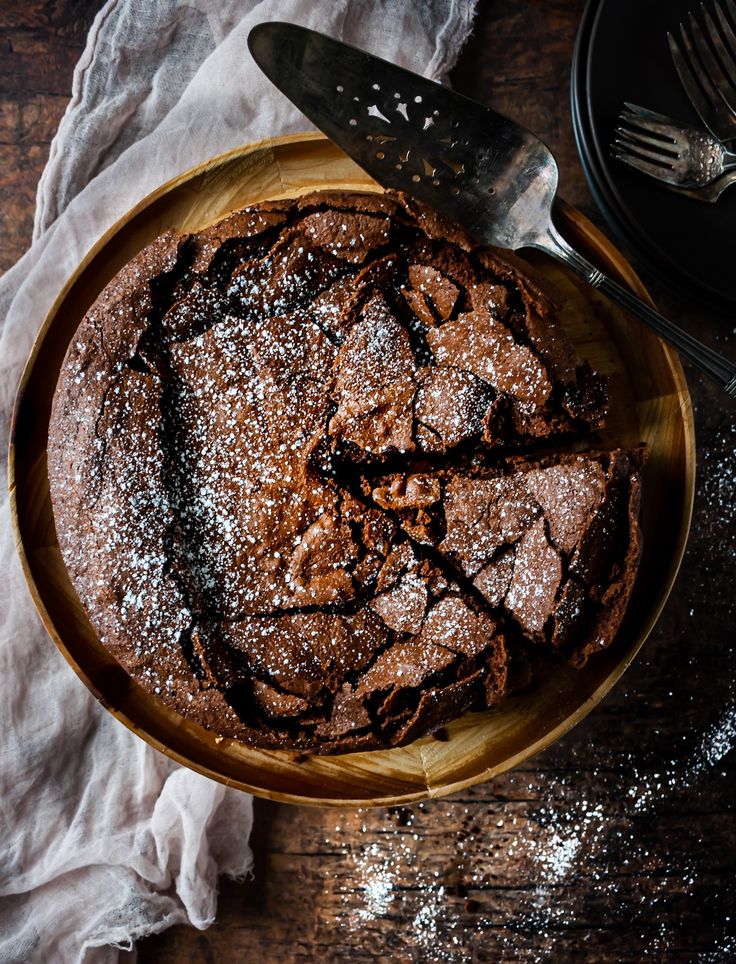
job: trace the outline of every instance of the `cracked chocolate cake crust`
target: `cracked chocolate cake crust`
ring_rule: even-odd
[[[603,381],[573,350],[555,322],[553,304],[521,261],[472,244],[457,226],[401,196],[321,193],[241,211],[196,235],[163,234],[123,269],[94,303],[69,346],[54,400],[48,446],[50,484],[59,544],[73,583],[102,642],[138,683],[184,716],[216,732],[255,745],[325,753],[400,745],[439,727],[468,709],[494,705],[550,658],[580,663],[610,643],[623,616],[638,562],[639,450],[530,456],[533,446],[579,436],[602,425],[607,403]]]

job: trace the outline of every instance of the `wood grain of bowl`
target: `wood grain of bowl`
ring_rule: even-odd
[[[562,323],[580,354],[608,377],[612,409],[601,444],[630,446],[644,439],[652,450],[643,481],[644,552],[635,588],[623,625],[611,647],[578,672],[562,666],[529,691],[512,696],[492,710],[464,715],[446,728],[446,741],[427,737],[403,748],[321,757],[255,749],[221,737],[187,721],[143,691],[101,646],[70,582],[57,544],[46,469],[46,445],[51,402],[64,353],[83,315],[107,282],[134,254],[168,227],[195,232],[243,206],[269,198],[295,196],[316,189],[381,190],[368,176],[320,134],[303,134],[271,139],[239,148],[181,175],[146,198],[96,244],[57,298],[34,344],[16,399],[10,450],[11,508],[18,550],[31,593],[48,632],[74,670],[101,703],[125,725],[161,752],[209,777],[265,797],[302,804],[360,806],[404,804],[457,791],[517,765],[567,732],[605,696],[640,649],[665,603],[681,561],[690,524],[695,472],[694,429],[688,388],[676,354],[637,323],[542,254],[529,259],[549,278],[560,302]],[[647,292],[624,257],[578,212],[561,203],[557,220],[562,233],[590,260],[647,300]]]

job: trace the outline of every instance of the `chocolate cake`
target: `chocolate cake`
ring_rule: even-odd
[[[511,255],[475,246],[459,228],[404,196],[317,193],[238,212],[196,235],[165,234],[148,246],[109,283],[85,317],[69,347],[54,400],[48,443],[49,480],[59,542],[70,576],[102,642],[140,685],[193,722],[250,744],[324,753],[400,745],[439,727],[468,709],[494,705],[550,658],[579,664],[613,640],[629,596],[639,558],[639,474],[644,451],[566,453],[567,442],[602,426],[607,404],[604,381],[576,354],[555,321],[555,306],[526,266]]]

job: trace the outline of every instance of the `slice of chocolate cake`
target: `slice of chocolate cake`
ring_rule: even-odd
[[[378,507],[392,512],[412,541],[431,548],[461,580],[471,584],[502,623],[527,640],[562,651],[575,664],[582,665],[591,654],[606,647],[614,637],[624,613],[638,565],[641,548],[638,521],[640,506],[640,471],[646,455],[642,448],[633,451],[589,452],[549,455],[538,458],[515,457],[488,467],[447,468],[435,473],[396,474],[363,482],[364,491]]]
[[[399,196],[327,193],[268,203],[235,214],[194,236],[164,235],[146,248],[109,284],[87,314],[68,349],[54,400],[48,447],[49,478],[59,543],[73,583],[102,642],[137,682],[188,719],[253,745],[324,752],[399,745],[442,725],[468,708],[494,705],[508,692],[518,654],[544,643],[578,661],[610,641],[630,591],[637,555],[637,455],[549,455],[544,462],[507,457],[511,450],[589,432],[601,424],[606,408],[604,382],[573,350],[555,322],[555,306],[519,260],[474,246],[458,228]],[[361,479],[390,469],[400,473],[361,489]]]

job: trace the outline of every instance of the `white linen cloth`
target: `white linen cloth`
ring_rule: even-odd
[[[0,492],[0,736],[0,960],[4,962],[112,962],[138,938],[184,921],[204,929],[215,919],[217,875],[242,876],[250,870],[251,798],[172,764],[106,713],[76,678],[42,628],[26,588],[15,553],[9,519],[7,484]],[[50,159],[39,184],[33,247],[0,281],[0,443],[6,451],[11,408],[20,374],[34,337],[57,292],[98,237],[139,200],[162,183],[212,155],[264,136],[300,130],[310,126],[257,69],[247,52],[246,35],[257,21],[287,20],[319,29],[437,79],[446,75],[472,27],[474,0],[112,0],[98,13],[74,76],[72,98],[51,148]]]

